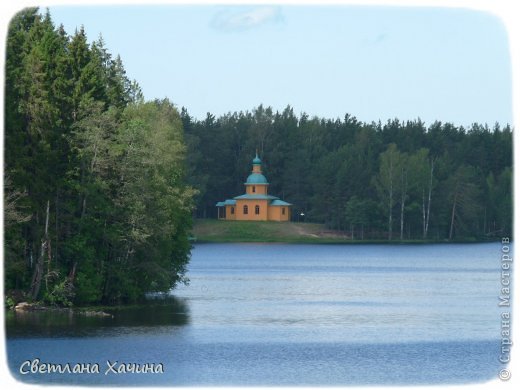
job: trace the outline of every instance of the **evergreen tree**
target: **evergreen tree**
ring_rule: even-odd
[[[190,250],[188,239],[193,192],[184,182],[184,143],[180,116],[169,101],[144,103],[139,86],[127,80],[121,59],[112,60],[101,39],[89,46],[83,27],[69,38],[63,28],[54,26],[48,11],[42,15],[35,9],[27,9],[14,17],[9,27],[6,64],[6,140],[4,200],[6,289],[24,291],[28,299],[43,300],[50,304],[67,305],[74,303],[112,303],[137,300],[150,291],[166,291],[183,281]]]

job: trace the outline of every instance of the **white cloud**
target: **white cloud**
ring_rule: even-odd
[[[212,27],[218,30],[229,32],[248,30],[266,24],[277,24],[283,21],[282,15],[279,7],[267,6],[246,10],[244,11],[242,7],[238,10],[227,9],[216,14],[211,23]]]

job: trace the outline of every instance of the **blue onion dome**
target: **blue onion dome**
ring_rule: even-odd
[[[258,173],[251,173],[248,177],[245,184],[268,184],[266,177],[262,174]]]
[[[262,163],[260,157],[259,159],[258,154],[256,154],[256,155],[252,162],[253,164],[258,165]]]

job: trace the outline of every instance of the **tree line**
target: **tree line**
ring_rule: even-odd
[[[270,192],[293,204],[293,220],[324,223],[330,228],[343,231],[355,239],[426,239],[443,240],[490,239],[512,233],[512,128],[508,125],[491,127],[475,123],[467,128],[437,121],[427,127],[420,119],[407,121],[393,120],[365,123],[348,114],[342,120],[311,117],[305,113],[296,116],[290,105],[280,112],[261,105],[250,111],[235,112],[216,117],[209,112],[204,120],[194,119],[184,107],[181,114],[188,151],[187,155],[190,185],[197,189],[195,216],[199,218],[216,218],[215,202],[244,193],[243,182],[251,168],[250,161],[255,149],[259,150],[270,186]]]
[[[181,118],[174,105],[167,100],[145,102],[137,82],[128,79],[120,57],[111,57],[101,37],[89,45],[83,27],[70,36],[59,26],[54,26],[49,12],[42,14],[35,8],[24,10],[15,16],[9,25],[6,52],[4,196],[4,258],[6,291],[11,300],[32,299],[58,305],[128,302],[138,300],[147,292],[168,291],[177,283],[183,281],[191,246],[188,239],[191,222],[193,189],[185,184],[185,149]]]

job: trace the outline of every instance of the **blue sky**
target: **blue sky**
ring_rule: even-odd
[[[232,111],[249,110],[262,103],[281,111],[289,103],[298,115],[302,112],[328,118],[342,118],[347,112],[366,122],[396,118],[407,120],[419,117],[428,124],[436,120],[467,126],[474,122],[493,124],[497,121],[502,125],[512,123],[511,70],[507,33],[500,20],[490,14],[473,10],[440,8],[276,5],[238,6],[199,5],[195,6],[162,5],[158,6],[111,6],[51,7],[51,14],[56,25],[62,23],[71,35],[77,27],[84,24],[89,40],[95,40],[101,33],[111,54],[121,54],[128,76],[140,82],[146,99],[167,97],[180,107],[185,106],[192,115],[202,120],[208,112],[218,115]]]

